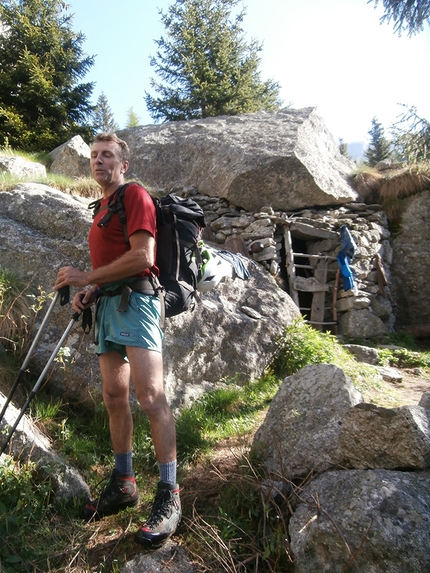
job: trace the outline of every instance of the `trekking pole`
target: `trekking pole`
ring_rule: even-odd
[[[69,287],[67,286],[56,292],[53,298],[45,316],[29,349],[15,381],[11,389],[0,414],[0,423],[1,423],[7,408],[12,399],[21,378],[26,369],[34,350],[38,344],[44,332],[45,327],[49,320],[54,309],[56,302],[60,297],[60,303],[62,306],[69,302]]]
[[[75,323],[78,319],[80,314],[76,312],[73,315],[71,320],[54,350],[46,365],[34,386],[29,395],[5,441],[0,452],[0,456],[3,454],[18,425],[25,413],[30,403],[36,394],[44,379],[51,365],[72,328]]]

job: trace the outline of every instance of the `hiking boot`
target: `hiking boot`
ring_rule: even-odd
[[[92,519],[97,520],[105,516],[114,514],[128,507],[133,507],[137,505],[139,500],[139,494],[137,489],[135,477],[134,473],[126,474],[120,474],[115,468],[108,483],[101,492],[100,497],[95,500],[88,502],[84,507],[81,513],[81,517],[87,521]]]
[[[149,547],[158,547],[165,541],[175,533],[181,519],[181,506],[179,492],[179,486],[161,481],[158,484],[157,491],[150,516],[137,532],[135,536],[135,541],[140,544]]]

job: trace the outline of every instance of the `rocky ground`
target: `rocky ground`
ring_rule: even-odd
[[[193,547],[189,545],[187,532],[192,528],[202,526],[201,517],[210,515],[212,511],[217,514],[221,494],[227,484],[240,484],[243,478],[240,467],[246,462],[248,450],[253,438],[252,433],[238,438],[232,438],[219,443],[211,459],[207,459],[188,471],[181,481],[181,497],[184,509],[184,521],[178,534],[173,541],[186,547],[189,554],[195,561],[196,572],[199,570],[198,563],[202,563],[201,557],[193,554]],[[93,531],[85,547],[82,557],[88,571],[99,571],[100,564],[105,564],[108,568],[116,562],[129,561],[141,552],[142,548],[135,543],[133,538],[140,516],[145,517],[150,509],[149,502],[144,502],[141,508],[130,514],[126,512],[102,520],[93,526]],[[380,396],[375,393],[363,396],[365,401],[388,407],[395,407],[418,404],[423,393],[430,390],[430,375],[419,368],[398,369],[402,374],[402,382],[383,382],[381,391],[387,398],[381,403]],[[265,413],[263,412],[260,419],[263,420]],[[202,571],[208,570],[202,565]]]
[[[174,537],[175,542],[181,545],[185,545],[191,557],[193,548],[188,546],[186,531],[193,527],[203,526],[198,516],[207,516],[212,512],[217,515],[220,496],[227,484],[240,483],[243,478],[241,467],[246,462],[248,449],[252,441],[252,434],[243,437],[229,439],[219,443],[211,459],[207,459],[188,472],[186,477],[181,481],[181,496],[185,518],[178,535]],[[126,555],[129,561],[143,550],[133,542],[133,536],[127,529],[129,523],[125,518],[121,528],[123,537],[118,544],[118,516],[116,522],[115,533],[112,534],[112,524],[107,520],[102,520],[87,549],[92,564],[100,563],[107,551],[111,553],[113,559]],[[402,383],[383,382],[383,392],[388,396],[386,407],[397,407],[407,405],[418,405],[423,392],[430,390],[430,379],[421,369],[398,369],[403,375]],[[364,394],[365,401],[373,401],[373,396]],[[195,554],[196,570],[201,559]],[[261,413],[262,421],[265,413]],[[208,571],[203,566],[202,571]]]

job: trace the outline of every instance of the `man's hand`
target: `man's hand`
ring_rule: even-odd
[[[78,287],[84,287],[88,285],[87,277],[87,273],[79,270],[71,266],[61,267],[58,272],[54,288],[55,292],[56,291],[67,285]]]
[[[72,302],[72,307],[74,311],[80,313],[86,308],[90,306],[95,302],[98,289],[97,287],[93,287],[92,289],[80,291],[81,292],[76,293]]]

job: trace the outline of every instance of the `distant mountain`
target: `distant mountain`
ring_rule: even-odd
[[[347,150],[350,157],[355,160],[359,160],[363,159],[364,155],[364,149],[365,145],[364,142],[353,142],[351,143],[347,143]]]

